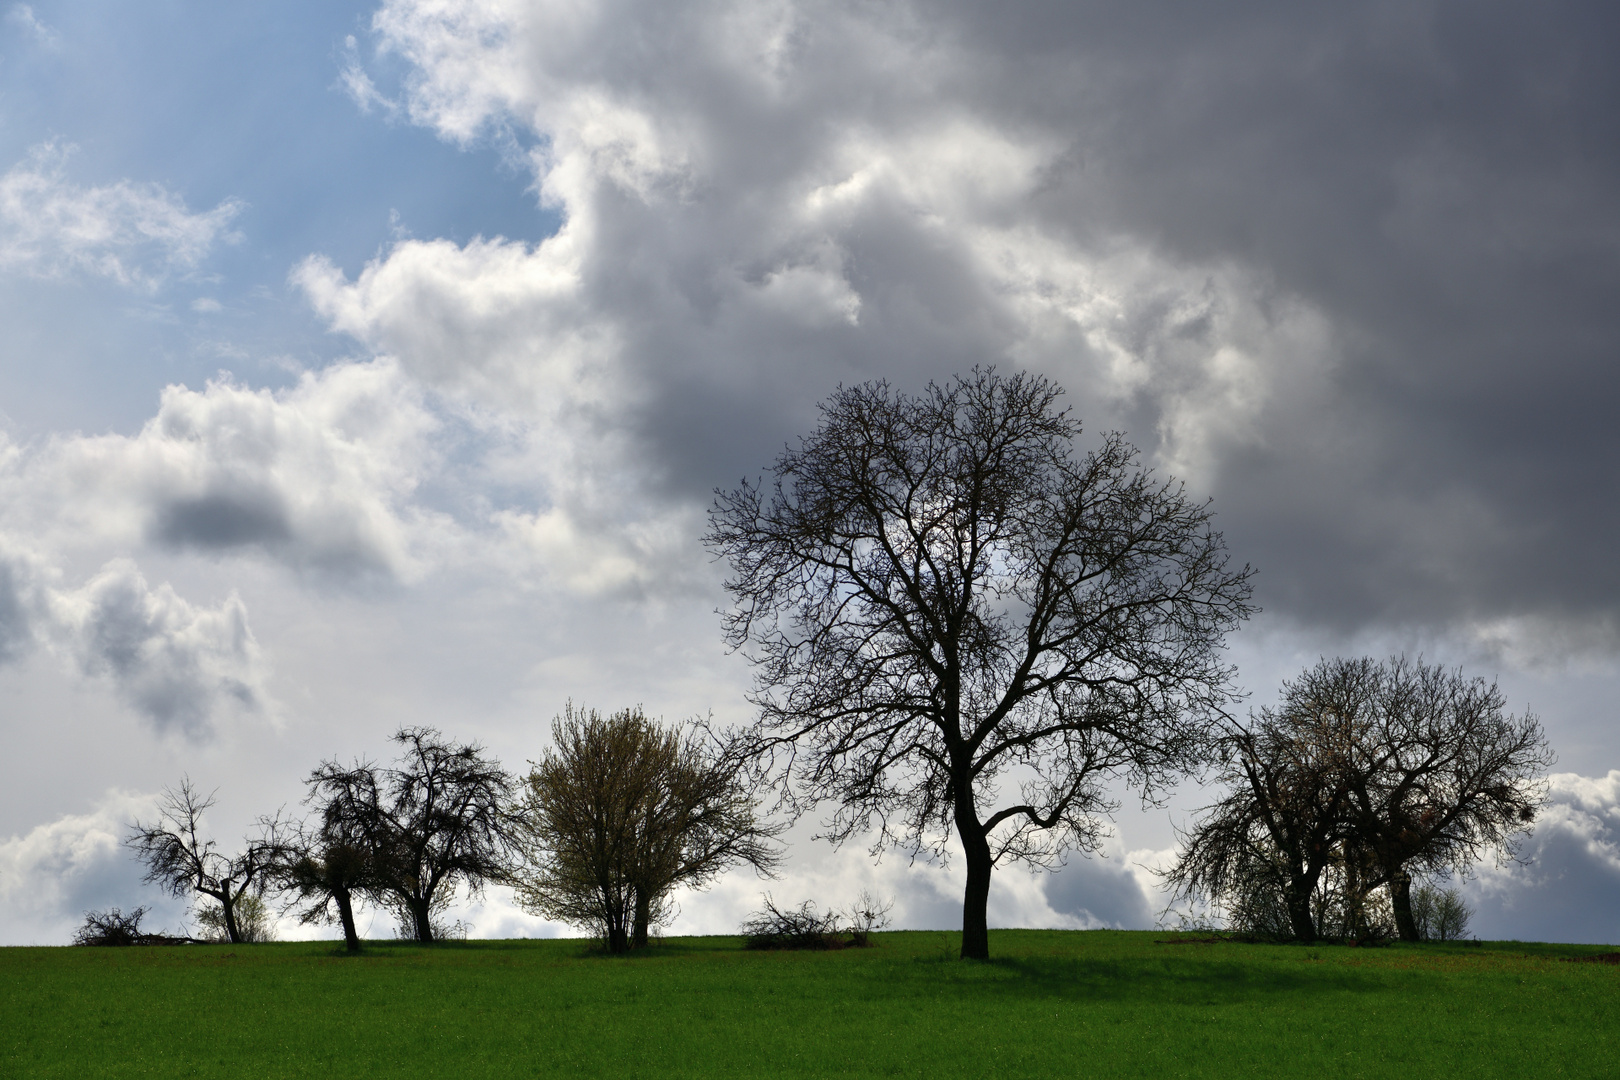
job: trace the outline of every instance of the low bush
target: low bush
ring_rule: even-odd
[[[147,912],[146,907],[137,907],[127,916],[117,907],[102,912],[92,911],[86,913],[85,922],[74,935],[73,944],[79,946],[132,946],[140,943],[144,935],[140,931],[140,922]]]
[[[72,943],[76,946],[112,947],[185,944],[193,940],[187,937],[145,932],[141,930],[140,923],[149,910],[143,906],[136,908],[126,916],[119,908],[87,912],[84,924],[75,932]]]
[[[818,911],[813,901],[807,900],[797,908],[780,909],[767,893],[763,909],[750,915],[740,927],[746,947],[752,949],[834,949],[869,946],[871,933],[888,926],[892,901],[880,902],[869,893],[864,892],[846,913],[832,908],[825,912]]]

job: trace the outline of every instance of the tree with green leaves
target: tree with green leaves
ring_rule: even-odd
[[[569,704],[553,722],[552,747],[530,772],[517,817],[522,824],[524,863],[516,878],[519,904],[536,915],[594,929],[613,953],[647,944],[649,929],[670,915],[669,898],[676,887],[701,887],[731,866],[745,863],[770,874],[779,857],[771,842],[781,827],[760,821],[742,762],[721,743],[705,742],[696,730],[669,729],[647,718],[639,708],[621,710],[609,716]]]

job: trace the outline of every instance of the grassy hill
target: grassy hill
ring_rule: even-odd
[[[1367,949],[1210,943],[1170,933],[992,931],[990,964],[958,962],[956,934],[915,932],[879,934],[875,948],[822,953],[751,953],[729,938],[675,938],[623,959],[593,954],[579,941],[477,941],[428,947],[378,942],[356,959],[327,943],[118,949],[0,948],[0,1077],[245,1077],[821,1076],[1138,1077],[1613,1076],[1620,1072],[1620,965],[1569,960],[1609,949],[1514,943],[1402,946]]]

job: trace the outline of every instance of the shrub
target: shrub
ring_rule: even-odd
[[[764,909],[747,917],[741,928],[746,947],[752,949],[833,949],[870,946],[870,933],[888,926],[892,901],[880,902],[868,892],[864,892],[847,913],[831,909],[825,912],[818,911],[813,901],[806,901],[797,908],[779,909],[768,893],[764,898]]]
[[[889,915],[893,905],[893,900],[880,900],[870,892],[864,890],[846,913],[849,924],[847,930],[850,936],[850,945],[857,947],[868,947],[871,943],[869,939],[871,933],[886,928],[890,923]]]
[[[138,907],[125,916],[119,908],[113,908],[103,912],[91,911],[86,913],[84,924],[74,933],[73,944],[77,946],[130,946],[143,944],[147,936],[141,932],[139,924],[148,911],[146,907]]]
[[[250,893],[244,893],[235,901],[234,910],[241,943],[258,943],[274,941],[277,937],[270,913],[262,898]],[[229,938],[222,909],[216,902],[197,906],[196,914],[201,940],[211,943],[229,943]]]
[[[1411,900],[1413,917],[1422,940],[1441,941],[1460,940],[1465,936],[1473,913],[1463,901],[1456,888],[1442,889],[1430,883],[1413,890]]]

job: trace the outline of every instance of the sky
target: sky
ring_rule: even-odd
[[[278,806],[300,813],[304,778],[322,759],[387,758],[392,730],[419,723],[483,745],[515,771],[541,756],[564,702],[744,724],[751,671],[720,639],[724,573],[700,544],[712,491],[763,473],[836,387],[880,378],[909,393],[982,363],[1052,377],[1089,439],[1121,429],[1155,470],[1209,501],[1234,559],[1254,566],[1258,615],[1229,641],[1238,684],[1256,707],[1320,656],[1407,654],[1499,681],[1516,712],[1534,711],[1558,754],[1546,810],[1515,865],[1484,864],[1460,882],[1480,937],[1620,943],[1620,425],[1614,424],[1620,352],[1620,14],[1599,3],[1396,2],[1195,4],[547,0],[288,0],[275,4],[0,2],[0,728],[9,768],[0,792],[0,944],[65,943],[88,908],[149,906],[155,925],[186,922],[186,906],[147,887],[120,837],[183,777],[218,795],[208,825],[225,846]],[[1143,808],[1128,789],[1106,848],[1047,875],[997,872],[991,925],[1152,927],[1166,905],[1153,877],[1208,794],[1192,778],[1164,805]],[[808,820],[797,828],[779,881],[740,871],[680,900],[672,933],[729,933],[761,897],[842,905],[866,888],[893,898],[899,926],[959,926],[961,869],[826,845]],[[455,908],[477,937],[574,933],[518,911],[499,888]]]

